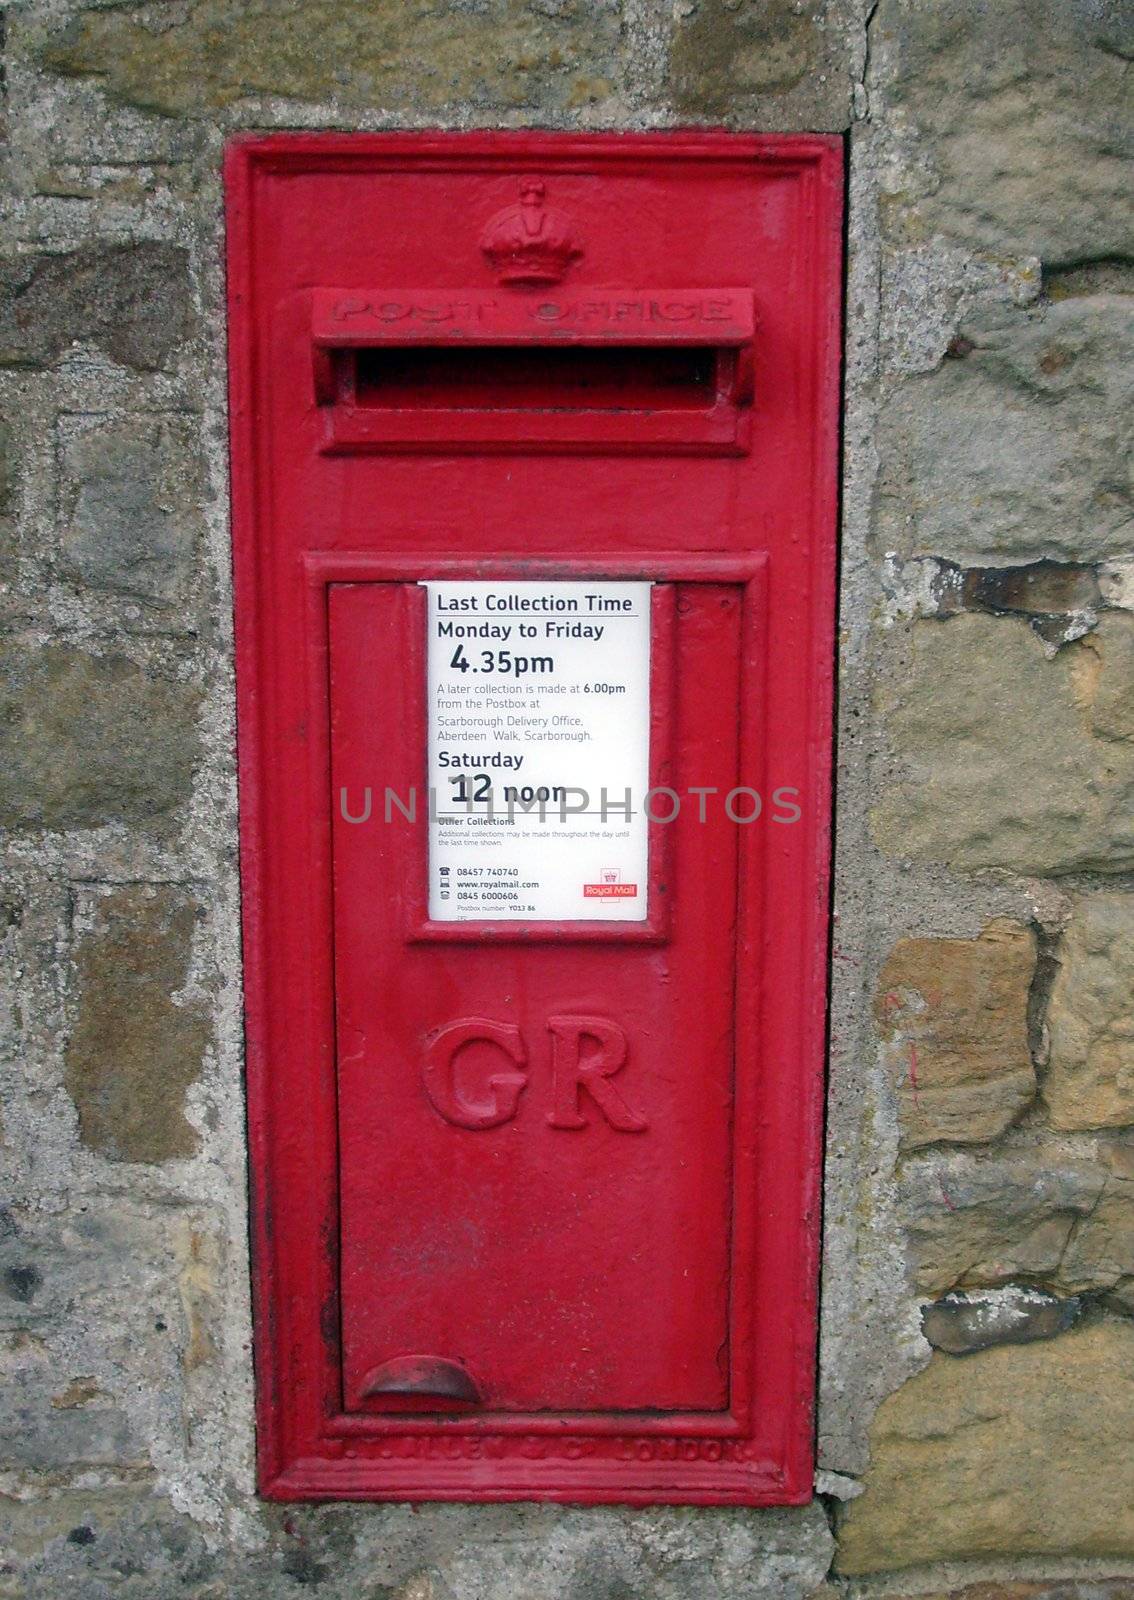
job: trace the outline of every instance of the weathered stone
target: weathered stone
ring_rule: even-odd
[[[78,1110],[81,1138],[89,1148],[115,1161],[157,1162],[194,1153],[199,1139],[184,1115],[184,1093],[199,1075],[210,1031],[204,1013],[173,998],[188,976],[192,932],[199,907],[180,887],[130,885],[90,899],[87,909],[89,924],[77,938],[75,954],[78,994],[77,1020],[66,1050],[66,1087]]]
[[[100,1395],[98,1384],[92,1376],[80,1375],[70,1380],[62,1390],[52,1396],[50,1402],[52,1409],[74,1409],[88,1404],[98,1399]]]
[[[1134,1313],[1134,1174],[1127,1176],[1111,1171],[1108,1175],[1100,1200],[1089,1216],[1073,1230],[1065,1253],[1059,1265],[1058,1279],[1062,1288],[1097,1292],[1114,1308]]]
[[[1128,1445],[1134,1422],[1134,1325],[1117,1321],[1085,1326],[1051,1342],[988,1349],[959,1362],[940,1354],[881,1405],[871,1430],[871,1460],[864,1494],[848,1505],[840,1534],[836,1570],[847,1575],[931,1562],[1035,1555],[1123,1560],[1134,1557],[1134,1455]]]
[[[1134,740],[1113,737],[1131,692],[1133,615],[1114,611],[1093,634],[1062,649],[1051,659],[1026,620],[965,613],[945,621],[923,620],[891,638],[877,693],[889,738],[906,771],[882,797],[873,817],[874,835],[883,849],[914,859],[949,863],[958,868],[1003,867],[1038,873],[1080,870],[1123,871],[1134,865]]]
[[[61,1406],[56,1403],[60,1374],[48,1348],[40,1340],[15,1333],[0,1342],[0,1441],[7,1470],[17,1463],[21,1469],[35,1471],[70,1469],[94,1465],[123,1467],[136,1461],[138,1453],[128,1422],[122,1411],[96,1390],[86,1401]]]
[[[42,1277],[36,1265],[25,1262],[17,1262],[4,1266],[2,1278],[4,1292],[9,1299],[20,1303],[29,1304],[34,1301],[36,1293],[42,1284]]]
[[[1071,263],[1132,254],[1130,209],[1116,202],[1126,189],[1130,141],[1128,60],[1134,48],[1129,9],[1118,0],[1019,0],[990,6],[982,0],[882,0],[872,25],[872,61],[892,114],[918,129],[925,166],[920,187],[899,197],[926,228],[993,254]]]
[[[1035,1095],[1035,1075],[1028,1044],[1027,1006],[1036,957],[1035,936],[1029,928],[1006,918],[991,922],[978,939],[905,939],[894,947],[880,974],[875,1010],[897,1088],[903,1148],[910,1149],[938,1141],[974,1142],[995,1137],[1013,1122]]]
[[[962,583],[962,603],[968,609],[1036,615],[1060,614],[1096,610],[1101,602],[1099,582],[1094,568],[1077,564],[1042,561],[1019,566],[996,568],[971,568],[964,572]]]
[[[16,452],[10,426],[4,418],[0,416],[0,517],[5,517],[11,512],[15,496],[16,480]]]
[[[0,574],[0,586],[11,577],[10,565],[13,559],[15,548],[14,525],[12,516],[16,493],[17,469],[15,445],[11,429],[6,420],[0,416],[0,559],[4,569]]]
[[[1079,295],[1128,294],[1134,293],[1134,261],[1114,258],[1102,258],[1071,264],[1062,268],[1046,268],[1043,274],[1043,293],[1053,301]]]
[[[607,95],[620,68],[619,6],[612,0],[489,0],[472,8],[449,0],[416,0],[410,8],[396,0],[372,0],[361,13],[355,0],[251,0],[235,9],[227,0],[196,0],[169,17],[156,18],[145,6],[84,11],[47,43],[41,59],[50,71],[71,76],[92,76],[113,99],[170,115],[196,115],[255,95],[420,113],[470,101],[484,108],[565,107]]]
[[[971,1288],[1029,1281],[1064,1295],[1094,1293],[1121,1309],[1134,1309],[1134,1164],[1123,1166],[1123,1151],[1105,1151],[1106,1164],[1064,1161],[1042,1149],[999,1156],[959,1157],[910,1163],[902,1179],[902,1209],[906,1214],[912,1275],[921,1292],[936,1294],[953,1287]]]
[[[1078,898],[1070,925],[1060,941],[1057,971],[1047,1012],[1050,1052],[1042,1093],[1053,1127],[1065,1130],[1134,1124],[1134,895],[1105,893]]]
[[[60,565],[63,574],[90,585],[161,602],[174,599],[183,588],[191,566],[194,543],[200,529],[200,476],[192,452],[192,423],[185,417],[146,418],[68,422],[62,451],[64,516]]]
[[[1059,1161],[1044,1152],[998,1156],[934,1158],[908,1164],[902,1180],[901,1207],[907,1222],[912,1271],[917,1288],[924,1293],[937,1294],[954,1287],[991,1286],[1030,1279],[1054,1289],[1086,1289],[1086,1283],[1068,1284],[1061,1275],[1061,1264],[1075,1225],[1090,1214],[1102,1195],[1107,1175],[1092,1163]]]
[[[135,1204],[121,1187],[107,1197],[84,1191],[68,1206],[62,1196],[9,1211],[0,1230],[0,1285],[16,1274],[35,1274],[34,1290],[21,1298],[0,1291],[0,1349],[0,1364],[7,1368],[6,1405],[0,1405],[9,1429],[2,1446],[6,1489],[17,1475],[51,1471],[58,1478],[93,1462],[133,1477],[148,1471],[151,1448],[166,1449],[203,1415],[183,1407],[169,1383],[178,1353],[186,1350],[192,1337],[178,1297],[175,1241],[186,1227],[199,1232],[208,1225],[202,1212],[181,1213],[168,1201],[150,1206]],[[214,1372],[212,1398],[221,1387]],[[8,1502],[0,1495],[0,1520]]]
[[[849,69],[846,7],[824,0],[803,6],[791,0],[694,0],[678,10],[670,57],[670,81],[675,109],[681,116],[736,120],[751,128],[767,125],[769,109],[775,125],[837,130],[849,125],[852,83]]]
[[[1021,1344],[1055,1337],[1071,1328],[1080,1315],[1081,1301],[1075,1296],[1061,1298],[1036,1288],[1013,1285],[976,1294],[956,1290],[922,1309],[922,1329],[925,1339],[935,1348],[952,1355],[966,1355],[1000,1344]]]
[[[177,1253],[180,1267],[178,1281],[186,1332],[182,1363],[185,1373],[191,1373],[214,1362],[218,1354],[216,1332],[218,1321],[220,1250],[214,1233],[190,1223],[181,1230],[177,1242]]]
[[[999,309],[984,322],[967,324],[968,354],[902,384],[885,408],[879,425],[883,462],[876,509],[878,538],[885,547],[906,554],[938,554],[968,565],[999,564],[1000,558],[1091,561],[1125,553],[1134,542],[1134,316],[1128,295],[1069,299],[1028,313]]]
[[[1126,557],[1103,563],[1098,570],[1100,592],[1105,605],[1127,610],[1134,610],[1134,558]]]
[[[1096,628],[1083,639],[1083,650],[1087,659],[1087,684],[1093,733],[1105,740],[1134,742],[1134,623],[1127,613],[1110,613],[1101,617]]]
[[[50,1542],[66,1540],[74,1544],[89,1542],[78,1530],[97,1531],[118,1521],[135,1506],[153,1500],[153,1489],[147,1484],[109,1488],[65,1489],[44,1493],[20,1502],[6,1498],[0,1505],[0,1539],[5,1550],[9,1571],[40,1554]],[[0,1575],[0,1596],[19,1591],[3,1589]]]
[[[92,341],[116,361],[144,371],[163,367],[189,333],[191,308],[187,253],[179,247],[161,242],[145,241],[127,245],[105,245],[62,254],[34,254],[0,259],[0,365],[49,367],[76,341]]]
[[[639,1594],[666,1600],[698,1595],[729,1595],[741,1600],[762,1600],[770,1593],[792,1600],[802,1600],[827,1571],[833,1543],[820,1505],[812,1502],[803,1517],[782,1515],[730,1519],[716,1535],[707,1535],[707,1526],[687,1517],[670,1518],[653,1513],[636,1522],[634,1542],[625,1539],[626,1524],[609,1516],[560,1519],[545,1525],[544,1539],[533,1538],[537,1525],[520,1523],[524,1580],[532,1593],[548,1600],[631,1600]],[[514,1600],[516,1592],[516,1552],[465,1544],[428,1568],[434,1584],[432,1600],[464,1600],[473,1593],[487,1600]]]
[[[155,675],[120,654],[97,656],[67,645],[36,646],[32,641],[0,639],[0,826],[14,829],[95,827],[115,820],[164,827],[190,794],[197,747],[196,714],[200,695],[192,686]]]
[[[1098,1578],[1092,1577],[1081,1579],[983,1582],[947,1591],[936,1590],[929,1593],[920,1590],[915,1594],[890,1596],[890,1600],[1134,1600],[1134,1578]]]
[[[265,1514],[256,1548],[210,1548],[201,1529],[153,1492],[68,1488],[48,1499],[0,1507],[9,1549],[19,1555],[19,1600],[57,1600],[64,1594],[107,1600],[122,1593],[144,1600],[289,1600],[310,1590],[324,1600],[555,1600],[688,1600],[727,1595],[732,1600],[802,1600],[814,1592],[829,1563],[832,1540],[820,1505],[752,1511],[722,1508],[708,1518],[684,1510],[515,1506],[291,1506]]]

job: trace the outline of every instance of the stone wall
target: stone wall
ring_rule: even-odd
[[[6,1202],[0,1214],[0,1597],[346,1597],[356,1600],[641,1600],[947,1594],[973,1600],[1114,1600],[1134,1594],[1134,552],[1130,482],[1132,258],[1127,137],[1134,22],[1122,0],[43,0],[7,0],[5,22],[4,254],[0,255],[0,1166]],[[238,128],[471,126],[652,127],[683,123],[847,132],[851,154],[837,886],[818,1490],[812,1506],[767,1512],[489,1507],[266,1507],[254,1499],[243,1129],[219,164],[224,137]]]

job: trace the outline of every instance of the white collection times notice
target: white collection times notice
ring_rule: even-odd
[[[647,914],[648,821],[644,810],[649,781],[650,582],[574,581],[428,581],[428,779],[432,797],[429,834],[429,913],[432,920],[643,921]]]

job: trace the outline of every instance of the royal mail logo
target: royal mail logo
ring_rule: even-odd
[[[611,868],[602,868],[599,872],[599,883],[584,883],[583,892],[585,898],[629,898],[637,896],[637,885],[621,882],[621,869]]]

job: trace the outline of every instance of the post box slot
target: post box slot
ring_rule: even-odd
[[[715,402],[718,371],[717,351],[707,347],[688,346],[558,347],[467,347],[383,348],[346,353],[339,359],[353,363],[354,401],[361,406],[412,409],[575,411],[611,409],[645,411],[661,408],[706,408]],[[350,387],[350,370],[343,374],[344,386]]]
[[[557,299],[517,295],[487,296],[479,291],[314,291],[312,334],[314,398],[324,420],[323,452],[540,452],[744,454],[748,447],[755,313],[750,290],[630,291],[600,290]]]

